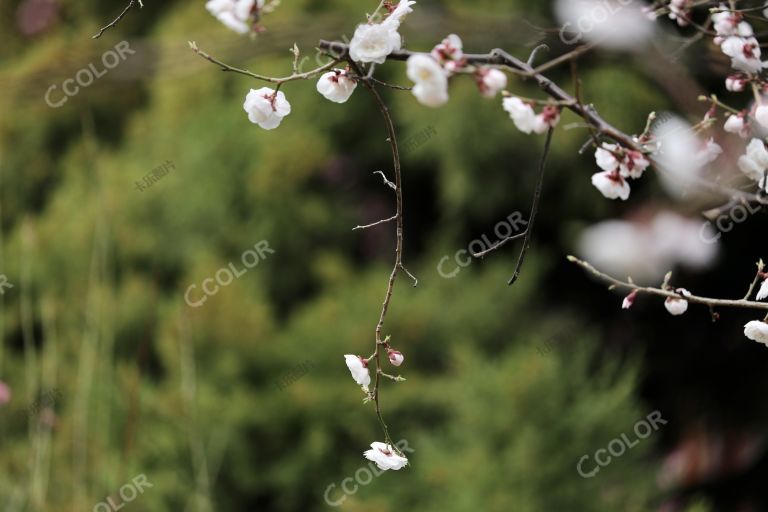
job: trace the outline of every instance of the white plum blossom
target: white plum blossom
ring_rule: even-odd
[[[249,120],[253,123],[258,125],[265,130],[271,130],[279,126],[283,118],[291,113],[291,106],[282,91],[275,91],[269,87],[264,87],[257,90],[251,89],[247,95],[243,106],[248,115]]]
[[[737,134],[743,138],[746,138],[749,134],[749,126],[744,113],[737,114],[733,114],[729,115],[724,124],[724,130],[729,133]]]
[[[507,87],[507,75],[499,69],[482,67],[477,70],[476,78],[478,86],[482,95],[486,97],[492,98]]]
[[[544,133],[551,127],[556,126],[559,121],[560,114],[559,108],[551,105],[545,106],[541,113],[537,115],[530,104],[517,97],[505,97],[502,102],[504,110],[508,112],[516,127],[525,134],[529,134],[533,132],[540,134]]]
[[[753,138],[747,146],[745,155],[741,156],[738,161],[738,166],[741,171],[751,179],[757,182],[762,180],[768,167],[768,153],[762,140]]]
[[[768,105],[760,105],[756,107],[754,115],[755,118],[760,125],[768,129]]]
[[[404,357],[402,353],[396,350],[389,349],[388,353],[388,357],[391,364],[395,366],[399,366],[404,362]]]
[[[683,314],[687,311],[688,307],[688,301],[682,298],[678,298],[668,297],[665,301],[664,305],[667,310],[671,315],[678,316]],[[689,291],[683,288],[678,288],[675,292],[685,297],[689,296],[691,295]]]
[[[592,184],[608,199],[618,199],[627,200],[630,193],[630,187],[626,180],[616,171],[605,171],[593,175],[591,179]]]
[[[536,123],[536,115],[531,105],[516,97],[508,97],[503,99],[503,109],[508,112],[516,127],[524,133],[529,134],[533,131]]]
[[[726,38],[722,43],[721,48],[724,53],[731,58],[731,64],[734,69],[748,73],[754,74],[759,72],[764,66],[761,60],[761,51],[758,41],[753,37],[744,38],[735,36],[731,36]]]
[[[606,172],[613,172],[619,168],[619,161],[613,152],[618,149],[618,145],[603,143],[603,145],[595,150],[595,157],[597,165]]]
[[[459,61],[463,59],[463,43],[459,36],[455,34],[449,34],[442,42],[435,46],[431,52],[431,54],[436,60],[442,64],[444,64],[449,61]]]
[[[595,158],[599,167],[605,171],[610,172],[614,171],[618,169],[622,177],[637,179],[641,177],[650,164],[649,160],[639,151],[626,149],[621,147],[616,144],[603,143],[602,146],[597,148],[595,154]]]
[[[559,123],[560,117],[560,108],[552,105],[546,105],[539,114],[535,118],[533,131],[538,134],[545,133],[550,128],[554,128]]]
[[[359,24],[349,45],[349,54],[351,59],[357,62],[368,63],[370,62],[380,64],[384,63],[388,55],[401,49],[402,39],[398,30],[404,16],[411,12],[414,1],[401,1],[384,21],[380,23]]]
[[[362,24],[358,26],[349,45],[349,54],[351,59],[357,62],[367,63],[371,62],[379,64],[384,63],[388,55],[401,49],[402,40],[398,31],[399,23],[385,21],[378,24]]]
[[[746,337],[756,342],[764,344],[768,347],[768,323],[760,321],[750,321],[745,326],[744,333]]]
[[[448,100],[448,79],[445,71],[435,59],[428,55],[422,54],[417,54],[410,56],[407,62],[407,77],[417,84],[413,87],[412,92],[419,102],[427,106],[434,107],[438,107],[444,105]]]
[[[768,278],[763,281],[761,288],[760,288],[756,297],[757,300],[762,300],[766,298],[768,298]]]
[[[397,454],[391,445],[380,442],[373,442],[370,449],[364,452],[365,458],[373,462],[382,470],[398,470],[404,467],[408,464],[408,459]]]
[[[322,75],[318,81],[316,87],[318,92],[327,99],[336,103],[344,103],[350,98],[357,86],[357,82],[351,78],[347,72],[343,70],[336,69]]]
[[[371,380],[367,361],[360,356],[347,354],[345,357],[346,364],[349,369],[352,376],[356,383],[361,386],[367,393]]]
[[[241,34],[246,34],[253,28],[253,24],[249,22],[252,14],[264,6],[264,0],[209,0],[206,4],[206,9],[212,14],[221,22],[229,28]]]
[[[726,80],[726,89],[732,92],[742,92],[745,90],[748,79],[743,75],[739,74],[735,74],[727,77]]]
[[[718,36],[715,39],[716,44],[722,43],[725,37],[731,36],[748,37],[753,36],[754,32],[750,24],[744,21],[741,13],[729,11],[724,5],[720,6],[721,11],[716,13],[711,16],[713,23],[713,27]]]
[[[692,5],[692,0],[671,0],[669,7],[670,11],[669,18],[676,21],[679,26],[683,27],[689,25]]]
[[[389,15],[386,20],[386,22],[395,23],[400,24],[405,16],[413,11],[411,6],[417,3],[414,1],[408,0],[406,1],[400,1],[393,11]]]
[[[640,178],[650,164],[649,160],[640,151],[634,150],[624,150],[624,156],[620,162],[619,168],[621,176],[636,179]]]

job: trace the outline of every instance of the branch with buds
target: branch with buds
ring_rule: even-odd
[[[711,137],[701,148],[699,133],[712,128],[718,109],[728,112],[725,132],[737,132],[744,137],[751,134],[751,120],[768,128],[768,100],[764,106],[761,93],[768,85],[761,77],[760,49],[742,12],[736,10],[736,0],[711,10],[703,26],[693,23],[692,9],[712,2],[658,0],[645,11],[656,17],[667,15],[679,25],[696,25],[700,38],[711,35],[731,61],[736,72],[726,80],[727,89],[738,92],[748,89],[755,95],[755,111],[742,112],[711,96],[703,99],[711,104],[702,122],[663,132],[657,129],[655,112],[649,115],[643,132],[636,136],[621,131],[599,114],[593,105],[582,102],[579,80],[575,80],[573,95],[543,74],[557,66],[574,62],[597,45],[592,41],[538,66],[533,65],[543,46],[536,47],[525,61],[498,47],[485,54],[464,53],[462,40],[455,33],[448,36],[427,53],[404,49],[398,29],[416,2],[409,0],[382,0],[366,22],[358,25],[350,43],[321,40],[317,48],[329,61],[307,72],[300,72],[298,46],[293,46],[293,73],[284,77],[270,77],[228,65],[190,43],[191,50],[223,70],[276,85],[248,91],[243,107],[250,121],[268,131],[277,128],[292,109],[281,87],[288,82],[317,78],[316,91],[333,103],[345,103],[360,84],[369,92],[380,113],[392,157],[393,182],[380,170],[385,185],[395,191],[395,213],[391,217],[357,227],[353,230],[372,229],[391,222],[396,224],[395,255],[374,333],[375,349],[369,358],[348,354],[344,358],[355,381],[364,389],[367,401],[372,401],[386,442],[373,443],[365,455],[383,469],[401,469],[408,461],[395,447],[381,412],[381,378],[400,382],[406,379],[383,372],[383,350],[394,367],[403,363],[403,354],[391,348],[389,336],[382,337],[397,278],[402,273],[419,283],[403,264],[404,225],[402,172],[395,125],[378,86],[409,92],[424,106],[438,108],[449,101],[449,80],[462,75],[473,78],[481,95],[488,98],[502,97],[502,106],[518,129],[527,134],[546,134],[529,220],[525,232],[512,236],[473,256],[480,257],[516,239],[524,238],[510,285],[519,277],[531,240],[534,221],[539,210],[545,167],[554,130],[565,108],[580,118],[589,133],[581,152],[592,145],[596,163],[601,171],[592,175],[592,184],[605,198],[627,200],[630,194],[629,180],[638,180],[652,164],[661,174],[675,174],[680,166],[693,169],[686,177],[686,184],[717,193],[730,204],[755,204],[768,207],[768,151],[763,140],[754,137],[737,165],[745,177],[757,183],[757,188],[742,189],[700,176],[698,171],[708,166],[724,151]],[[678,316],[686,311],[689,303],[707,305],[716,319],[715,307],[735,307],[768,311],[768,304],[759,302],[768,296],[768,278],[761,265],[745,299],[732,300],[701,297],[670,285],[670,274],[660,288],[644,287],[603,274],[588,263],[569,256],[570,260],[611,285],[632,290],[623,305],[628,308],[640,293],[662,297],[669,312]],[[264,0],[208,0],[207,9],[232,30],[241,33],[257,33],[259,16],[278,3]],[[375,77],[376,69],[388,61],[406,62],[406,73],[414,87],[389,84]],[[507,91],[507,74],[536,83],[547,99],[527,98]],[[755,321],[745,325],[745,335],[768,345],[768,323]],[[369,365],[375,363],[375,381],[371,391]],[[760,279],[764,280],[755,301],[749,300]],[[682,150],[673,151],[682,132]]]

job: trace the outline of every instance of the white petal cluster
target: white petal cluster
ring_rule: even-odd
[[[763,127],[768,128],[768,105],[760,105],[755,108],[754,116],[757,122]]]
[[[762,284],[760,288],[756,297],[757,300],[762,300],[766,298],[768,298],[768,279],[765,279]]]
[[[747,146],[745,155],[741,156],[738,161],[738,166],[741,171],[751,179],[757,182],[762,180],[768,167],[768,152],[763,141],[759,139],[753,138]]]
[[[560,117],[560,111],[558,107],[549,105],[545,106],[541,113],[536,114],[532,106],[528,103],[517,97],[512,96],[504,98],[502,102],[504,110],[508,112],[516,127],[522,132],[527,134],[534,133],[541,134],[546,132],[549,128],[557,125]]]
[[[250,121],[255,124],[266,130],[271,130],[279,126],[283,118],[291,113],[291,106],[282,91],[276,91],[268,87],[264,87],[257,90],[251,89],[246,98],[243,107],[247,114]]]
[[[417,54],[410,56],[407,62],[407,77],[415,83],[412,92],[419,102],[430,107],[438,107],[444,105],[448,100],[448,77],[446,72],[439,62],[430,55],[422,54]]]
[[[733,36],[744,37],[750,37],[754,35],[753,29],[750,24],[744,21],[741,13],[731,11],[724,5],[720,5],[720,12],[713,14],[711,18],[713,23],[713,27],[717,35],[715,41],[718,45],[723,41],[725,37]]]
[[[727,77],[726,80],[726,89],[732,92],[742,92],[745,90],[748,79],[744,75],[740,74],[735,74]]]
[[[371,380],[366,361],[359,356],[349,354],[344,356],[346,364],[355,382],[363,388],[367,393]]]
[[[434,47],[430,54],[442,65],[452,61],[461,61],[463,58],[463,43],[459,36],[455,34],[451,34],[442,40],[443,41]]]
[[[733,114],[729,115],[724,124],[724,130],[729,133],[733,133],[745,138],[749,135],[749,124],[743,112],[738,114]]]
[[[388,55],[401,49],[402,40],[398,30],[404,16],[412,11],[411,5],[416,3],[412,1],[401,1],[387,18],[380,23],[374,23],[362,24],[357,27],[349,46],[349,55],[355,62],[383,64]]]
[[[370,449],[364,452],[365,458],[373,462],[382,470],[400,470],[408,464],[408,459],[397,454],[391,445],[379,442],[373,442]]]
[[[650,164],[649,160],[640,151],[627,149],[615,144],[604,143],[595,150],[595,159],[597,164],[603,171],[592,176],[592,183],[607,199],[619,199],[626,200],[630,193],[630,187],[626,180],[627,178],[636,179],[641,177]]]
[[[745,37],[731,36],[725,38],[721,45],[721,51],[731,58],[731,64],[734,69],[747,73],[755,74],[761,71],[764,66],[761,60],[761,52],[759,42],[753,37]]]
[[[328,100],[337,103],[345,103],[351,96],[357,86],[357,82],[350,77],[348,72],[343,70],[335,69],[334,70],[323,74],[318,81],[316,87],[317,91]]]
[[[745,336],[751,340],[764,344],[768,347],[768,323],[760,321],[750,321],[745,326],[744,332]]]
[[[491,98],[495,97],[498,93],[507,87],[507,77],[505,73],[500,70],[493,68],[480,67],[476,73],[476,80],[480,91],[483,96]]]
[[[687,26],[690,22],[691,9],[693,5],[692,0],[671,0],[669,7],[670,11],[669,18],[676,21],[678,25],[682,27]]]
[[[678,298],[668,297],[665,301],[664,305],[667,310],[670,314],[674,316],[678,316],[683,314],[687,311],[688,307],[688,301],[682,298]],[[685,297],[689,296],[691,295],[689,291],[683,288],[678,288],[675,292]]]
[[[206,4],[206,9],[212,14],[221,22],[229,28],[241,34],[246,34],[253,28],[252,15],[264,6],[264,0],[209,0]]]
[[[618,199],[627,200],[630,194],[631,189],[628,183],[622,176],[615,172],[606,172],[594,173],[591,180],[594,187],[598,189],[605,198],[612,199]]]

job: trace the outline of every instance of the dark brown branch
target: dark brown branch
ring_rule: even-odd
[[[134,0],[130,0],[128,5],[124,9],[112,22],[105,26],[101,28],[97,34],[92,37],[94,39],[101,37],[104,32],[109,29],[117,25],[127,13],[135,4],[138,1],[139,7],[143,8],[142,0]]]
[[[531,210],[526,228],[524,241],[518,259],[514,273],[508,282],[508,286],[514,284],[519,277],[529,247],[535,221],[539,206],[543,185],[546,163],[549,153],[554,127],[550,127],[547,133],[543,152],[540,160],[538,182],[534,194]]]
[[[755,302],[747,300],[738,300],[720,299],[698,296],[692,294],[682,296],[675,291],[658,288],[640,286],[628,281],[622,281],[600,271],[590,264],[573,256],[568,256],[567,260],[580,266],[598,278],[606,282],[611,284],[611,288],[617,287],[634,290],[638,292],[668,298],[683,299],[691,303],[703,304],[712,307],[726,307],[750,309],[768,310],[768,303],[762,302]]]
[[[620,143],[626,147],[638,150],[641,149],[630,136],[622,132],[606,121],[590,107],[581,105],[575,99],[530,65],[513,56],[501,49],[495,49],[487,54],[465,54],[464,56],[469,64],[477,64],[501,66],[525,78],[533,78],[544,92],[593,125],[602,134]],[[348,45],[340,42],[321,40],[318,47],[334,55],[338,58],[348,58]],[[388,60],[405,61],[412,56],[420,53],[407,50],[401,50],[388,55]],[[569,59],[575,58],[586,50],[577,49],[569,54]],[[557,59],[558,63],[569,60],[561,57]],[[547,69],[551,66],[545,63],[541,68]]]
[[[383,418],[380,406],[379,386],[380,382],[382,365],[381,360],[381,347],[386,344],[382,337],[382,331],[391,300],[398,271],[404,268],[402,261],[403,251],[403,211],[401,165],[395,127],[388,108],[372,80],[368,79],[362,79],[362,83],[371,94],[377,105],[383,118],[392,154],[395,179],[394,185],[396,196],[396,235],[395,262],[389,278],[381,311],[375,330],[375,336],[376,346],[374,355],[377,369],[372,397],[375,404],[376,414],[384,433],[386,443],[394,446]],[[365,76],[359,66],[350,59],[348,61],[352,69],[360,76]],[[385,182],[391,185],[382,172]]]

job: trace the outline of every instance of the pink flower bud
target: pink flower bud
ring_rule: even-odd
[[[628,295],[624,298],[622,305],[622,309],[628,309],[633,305],[636,298],[638,294],[638,290],[634,290]]]
[[[395,366],[399,366],[404,362],[404,357],[402,353],[398,351],[389,349],[388,354],[390,363]]]

